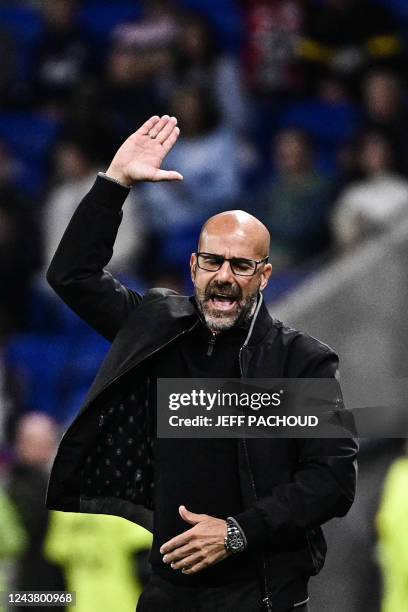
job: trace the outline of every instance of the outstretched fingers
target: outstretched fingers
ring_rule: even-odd
[[[180,129],[176,126],[174,125],[172,130],[169,133],[167,137],[162,143],[162,147],[164,148],[166,155],[167,155],[177,141],[180,134]]]
[[[164,146],[166,153],[168,153],[178,138],[180,131],[177,127],[177,120],[175,117],[171,117],[167,115],[163,115],[162,117],[157,116],[153,116],[146,121],[134,134],[147,135],[156,142]]]
[[[177,141],[180,131],[177,125],[177,119],[168,115],[160,116],[153,116],[146,121],[133,135],[149,137],[140,141],[139,137],[135,140],[143,153],[147,155],[147,159],[143,159],[143,155],[140,161],[143,166],[143,179],[154,181],[179,181],[183,180],[183,175],[176,171],[169,171],[160,169],[161,162],[169,152]],[[146,175],[146,166],[148,172]]]
[[[172,132],[176,126],[177,124],[177,119],[174,117],[169,117],[168,121],[167,121],[157,134],[156,139],[158,143],[163,144]]]
[[[167,115],[163,115],[155,124],[149,131],[149,136],[153,139],[154,139],[158,140],[158,136],[161,131],[166,127],[169,122],[173,124],[171,117]]]
[[[140,134],[145,135],[149,134],[150,130],[160,121],[160,117],[156,115],[149,118],[136,132],[136,134]]]

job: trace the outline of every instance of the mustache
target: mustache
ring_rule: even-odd
[[[205,301],[210,300],[213,295],[219,293],[225,296],[238,300],[242,299],[242,291],[238,285],[233,285],[229,283],[222,283],[215,281],[208,285],[205,291],[204,296]]]

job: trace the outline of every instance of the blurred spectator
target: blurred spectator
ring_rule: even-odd
[[[100,79],[95,76],[86,79],[76,87],[69,99],[69,104],[59,141],[56,142],[53,150],[54,156],[58,149],[58,143],[65,140],[76,143],[92,161],[93,166],[103,168],[107,167],[114,153],[123,141],[119,128],[115,121],[115,112],[106,102],[104,96],[106,92],[101,86]],[[133,124],[126,132],[126,138],[133,129]]]
[[[53,562],[59,564],[65,575],[68,590],[76,592],[75,612],[111,612],[115,610],[122,612],[134,612],[138,598],[142,590],[136,555],[140,550],[147,550],[151,547],[152,534],[134,523],[115,516],[71,513],[67,512],[52,512],[50,527],[45,543],[45,555]]]
[[[16,42],[7,30],[6,28],[0,27],[0,56],[2,59],[0,66],[0,106],[4,108],[9,106],[9,104],[13,102],[13,90],[17,75],[16,50]]]
[[[193,83],[210,91],[225,124],[240,132],[244,132],[246,128],[247,112],[247,103],[243,87],[241,69],[238,59],[230,53],[222,52],[216,41],[216,35],[207,19],[198,13],[187,13],[180,20],[180,25],[175,52],[175,65],[176,81],[180,86],[184,83]]]
[[[276,176],[261,190],[257,200],[258,214],[271,232],[271,257],[276,270],[300,264],[305,260],[320,255],[329,245],[329,234],[327,221],[332,192],[332,188],[330,180],[318,172],[314,160],[314,147],[307,134],[297,129],[288,129],[278,134],[273,151],[273,156],[276,167]]]
[[[10,396],[11,396],[10,388],[11,382],[8,376],[8,369],[4,358],[5,336],[9,330],[8,326],[4,320],[1,320],[1,312],[0,315],[0,449],[5,446],[7,441],[10,416],[14,406]]]
[[[331,75],[321,81],[319,85],[319,99],[323,102],[333,105],[346,105],[352,103],[352,97],[347,87],[342,79],[337,76]],[[310,84],[313,81],[309,81]]]
[[[10,591],[12,586],[10,582],[12,571],[12,565],[15,559],[19,557],[23,552],[27,544],[25,531],[22,527],[18,513],[2,485],[0,483],[0,592]]]
[[[210,93],[197,85],[185,85],[175,91],[171,105],[171,113],[178,117],[182,136],[176,147],[171,152],[166,161],[166,167],[176,169],[184,175],[184,181],[170,184],[159,183],[143,185],[143,190],[146,200],[146,213],[159,244],[157,255],[158,261],[162,261],[181,270],[185,268],[185,262],[191,252],[195,250],[199,229],[204,220],[212,214],[233,207],[240,194],[240,170],[237,158],[237,142],[235,136],[222,121]]]
[[[382,500],[376,519],[379,540],[378,555],[384,578],[384,591],[381,612],[399,612],[408,609],[408,523],[406,519],[408,512],[408,456],[406,454],[393,463],[387,475],[383,491]]]
[[[165,111],[164,107],[171,92],[171,75],[174,59],[173,47],[178,31],[178,22],[172,3],[167,0],[153,0],[148,2],[142,2],[145,16],[140,21],[125,23],[115,28],[112,38],[113,43],[106,67],[106,85],[103,89],[107,104],[115,117],[115,121],[124,136],[136,126],[144,122],[153,112],[160,114]]]
[[[36,51],[33,91],[34,103],[53,116],[62,116],[68,106],[70,92],[86,77],[90,68],[90,61],[91,53],[86,34],[80,30],[77,18],[79,4],[78,0],[46,0],[42,3],[45,26],[41,41]]]
[[[169,66],[168,62],[171,61],[169,56],[172,45],[174,43],[178,29],[178,22],[176,13],[174,9],[174,3],[168,0],[142,0],[141,4],[143,5],[144,13],[143,19],[134,23],[128,23],[118,26],[113,33],[114,40],[121,46],[129,47],[138,46],[149,48],[153,56],[152,61],[159,70],[166,70]]]
[[[65,590],[65,585],[62,574],[58,567],[46,560],[43,553],[43,545],[48,526],[50,513],[46,508],[44,503],[50,466],[56,451],[59,434],[57,427],[53,420],[41,413],[29,413],[24,416],[17,425],[15,440],[15,458],[11,467],[7,485],[7,489],[12,501],[16,507],[27,536],[27,548],[18,563],[15,579],[14,590]],[[30,610],[30,607],[23,607],[22,610]],[[47,608],[40,606],[41,611]],[[56,609],[63,610],[63,606]]]
[[[39,244],[39,228],[34,220],[36,216],[35,212],[29,204],[20,194],[16,185],[18,179],[19,167],[4,142],[0,142],[0,284],[2,288],[2,294],[0,304],[0,319],[9,331],[23,327],[26,320],[27,299],[31,281],[34,273],[40,266]]]
[[[141,20],[117,26],[112,35],[112,44],[105,65],[105,75],[100,87],[100,98],[121,138],[125,137],[154,113],[161,114],[168,111],[167,103],[172,83],[170,77],[174,61],[173,47],[178,31],[177,18],[171,3],[166,0],[154,0],[150,2],[143,2],[144,16]]]
[[[303,3],[298,0],[246,0],[244,4],[246,17],[246,27],[244,53],[244,62],[246,77],[251,93],[257,97],[267,98],[279,96],[284,97],[298,95],[303,85],[303,78],[298,61],[297,50],[304,23],[304,10]]]
[[[382,70],[377,70],[368,74],[365,80],[363,89],[364,99],[364,104],[367,115],[366,123],[363,129],[370,129],[382,132],[391,143],[398,169],[406,173],[408,172],[408,147],[406,135],[408,131],[408,112],[405,101],[406,92],[400,77],[393,73]]]
[[[305,37],[301,41],[299,50],[305,72],[305,77],[310,91],[316,91],[325,86],[325,81],[333,79],[343,83],[353,94],[357,94],[359,81],[365,69],[376,65],[398,67],[402,67],[404,44],[390,13],[383,7],[369,0],[323,0],[307,11],[308,18]]]
[[[150,50],[143,47],[133,47],[115,45],[111,50],[106,61],[104,80],[100,85],[99,104],[105,106],[106,112],[112,119],[113,125],[122,138],[127,135],[154,113],[161,114],[161,103],[156,76],[156,66],[150,57]]]
[[[3,351],[1,332],[0,333],[0,449],[5,443],[5,437],[6,421],[8,413],[8,395],[6,390],[5,379],[5,366],[2,353]]]
[[[61,142],[56,152],[56,184],[50,193],[43,214],[44,242],[44,262],[47,267],[72,216],[81,199],[89,190],[95,180],[97,172],[107,167],[97,167],[96,163],[99,157],[97,135],[91,132],[82,136],[76,135],[74,139]],[[132,273],[136,263],[136,257],[142,246],[142,224],[137,212],[138,201],[133,191],[123,211],[123,219],[119,231],[119,236],[110,267],[118,273]]]
[[[353,246],[365,237],[383,230],[394,225],[404,216],[408,216],[408,181],[404,178],[395,173],[392,147],[387,139],[379,133],[371,132],[363,136],[356,151],[356,157],[363,176],[363,180],[353,183],[347,187],[340,196],[332,217],[332,223],[333,231],[337,245],[343,249]]]

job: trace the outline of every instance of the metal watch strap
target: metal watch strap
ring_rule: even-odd
[[[107,180],[115,183],[126,189],[130,189],[130,187],[111,177],[100,171],[99,173],[98,171],[98,176],[99,176]]]
[[[236,520],[232,517],[227,517],[226,521],[227,525],[227,534],[224,540],[224,545],[227,551],[232,553],[236,553],[245,550],[247,543],[245,535]]]

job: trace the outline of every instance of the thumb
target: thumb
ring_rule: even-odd
[[[194,525],[203,520],[203,515],[194,513],[187,510],[185,506],[181,505],[180,507],[179,505],[179,513],[182,519],[190,524]]]
[[[154,182],[163,181],[182,181],[184,177],[179,172],[175,171],[158,170],[155,175],[153,179]]]

